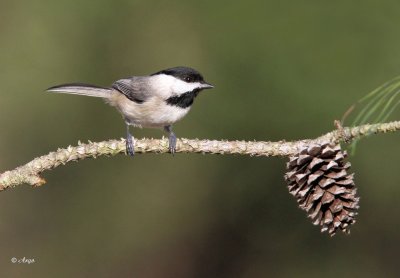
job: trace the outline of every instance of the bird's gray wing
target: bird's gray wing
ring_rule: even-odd
[[[118,91],[123,94],[129,99],[135,102],[140,104],[147,100],[149,98],[148,89],[148,85],[145,79],[141,77],[130,77],[132,78],[122,79],[118,80],[112,84],[112,88],[116,89]]]

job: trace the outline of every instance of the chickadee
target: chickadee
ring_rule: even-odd
[[[125,121],[127,130],[126,145],[126,151],[130,156],[134,156],[134,145],[132,136],[129,130],[129,126],[155,128],[163,128],[169,134],[169,150],[174,155],[176,148],[176,136],[172,130],[172,124],[183,118],[189,111],[195,99],[201,90],[214,88],[213,86],[205,81],[202,75],[194,69],[187,67],[175,67],[169,69],[163,70],[147,76],[134,76],[124,79],[117,80],[109,88],[79,83],[72,83],[55,86],[47,89],[47,92],[74,94],[102,98],[109,104],[117,108],[122,115]]]

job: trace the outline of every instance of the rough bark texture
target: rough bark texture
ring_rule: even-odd
[[[257,156],[290,156],[298,153],[300,149],[308,146],[313,143],[318,143],[327,142],[337,143],[342,140],[350,141],[356,138],[360,138],[373,133],[383,133],[396,131],[400,129],[400,121],[370,125],[366,125],[350,128],[340,128],[315,139],[302,140],[290,142],[281,141],[275,142],[260,142],[203,140],[197,140],[181,139],[177,141],[177,153],[231,154]],[[90,142],[86,144],[80,143],[76,146],[58,150],[37,158],[20,167],[0,174],[0,191],[22,184],[28,184],[34,186],[38,186],[43,185],[46,181],[39,175],[44,171],[52,169],[65,164],[71,161],[76,161],[88,158],[95,158],[101,156],[111,156],[125,153],[125,139],[119,140],[112,140],[95,143]],[[163,139],[159,140],[155,139],[143,139],[135,141],[135,150],[137,154],[142,153],[168,153],[168,139]]]

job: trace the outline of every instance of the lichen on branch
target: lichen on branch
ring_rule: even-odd
[[[297,153],[299,149],[314,143],[324,142],[328,141],[336,143],[343,141],[347,142],[373,134],[391,132],[400,130],[400,121],[393,122],[359,126],[355,127],[341,127],[333,131],[314,139],[308,139],[288,142],[284,141],[271,142],[261,141],[228,141],[188,139],[178,139],[176,153],[230,154],[257,156],[289,156]],[[77,161],[89,158],[96,158],[102,156],[113,156],[119,154],[125,154],[125,139],[119,140],[112,140],[100,142],[91,142],[84,144],[80,143],[76,146],[70,146],[36,158],[26,164],[9,171],[0,174],[0,191],[23,184],[28,184],[36,187],[44,184],[45,180],[39,175],[44,171],[53,169],[72,161]],[[135,151],[137,154],[142,153],[168,153],[168,140],[164,138],[162,139],[145,139],[135,140]]]

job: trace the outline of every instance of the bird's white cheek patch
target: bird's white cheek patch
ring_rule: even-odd
[[[177,79],[175,79],[175,82],[172,87],[172,91],[176,94],[179,95],[188,92],[192,91],[197,88],[201,88],[201,84],[197,82],[193,83],[187,83],[181,80]]]
[[[197,88],[201,88],[201,84],[197,82],[193,83],[188,83],[169,75],[161,74],[159,75],[153,76],[154,80],[152,80],[153,87],[159,96],[161,96],[166,99],[174,95],[179,95],[187,92],[192,91]]]

